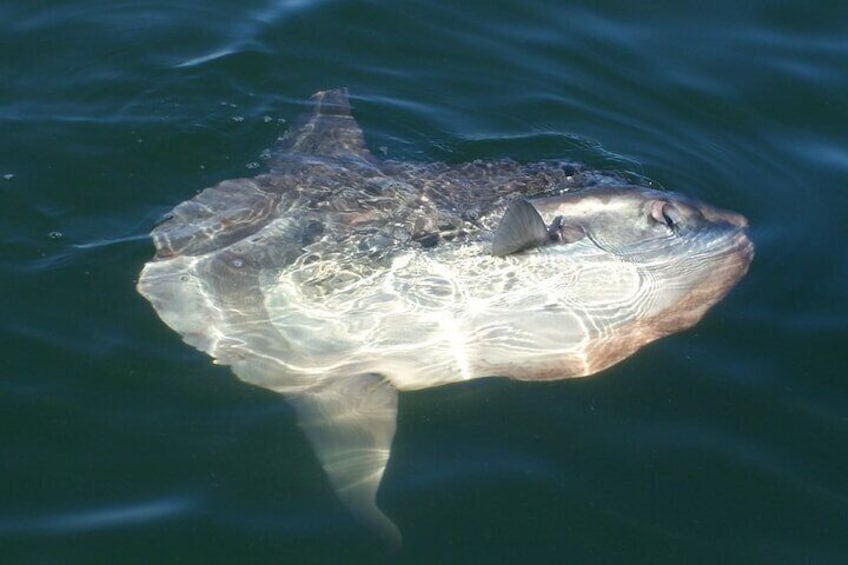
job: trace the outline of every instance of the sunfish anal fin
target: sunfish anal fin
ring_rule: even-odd
[[[378,375],[366,374],[331,381],[316,391],[299,393],[286,397],[296,409],[299,424],[306,434],[338,497],[361,523],[379,535],[390,550],[398,550],[401,544],[400,529],[376,506],[376,494],[390,455],[391,445],[396,428],[397,392],[391,384]]]
[[[500,257],[542,245],[550,240],[550,235],[544,221],[537,210],[528,200],[522,198],[512,201],[495,231],[492,247],[493,255]]]

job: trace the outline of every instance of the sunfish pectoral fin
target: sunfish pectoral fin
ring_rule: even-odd
[[[376,494],[390,454],[391,446],[396,427],[397,393],[393,386],[378,375],[366,374],[337,380],[314,391],[286,396],[296,410],[299,424],[307,436],[337,495],[358,520],[381,537],[389,549],[400,549],[401,535],[397,527],[376,505]]]
[[[548,228],[539,213],[529,201],[523,198],[512,201],[495,231],[492,247],[493,255],[500,257],[542,245],[550,240]]]

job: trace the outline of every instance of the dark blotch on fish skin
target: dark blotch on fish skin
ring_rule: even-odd
[[[316,220],[310,220],[306,226],[304,227],[301,240],[303,245],[308,245],[315,242],[324,232],[324,224]]]
[[[416,236],[412,239],[425,248],[432,248],[438,245],[439,237],[437,234],[431,233],[427,233]]]
[[[468,209],[463,211],[460,217],[464,220],[469,222],[476,223],[480,217],[480,213],[478,209],[471,208],[473,209]]]

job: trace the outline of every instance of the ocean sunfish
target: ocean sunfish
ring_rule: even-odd
[[[754,253],[745,218],[685,196],[633,184],[616,174],[594,171],[578,163],[552,160],[522,164],[508,159],[455,164],[384,161],[372,156],[351,111],[345,88],[315,93],[308,112],[273,146],[266,174],[223,181],[175,207],[152,232],[157,254],[141,271],[138,289],[169,327],[248,383],[281,393],[289,402],[339,498],[359,520],[395,548],[401,543],[398,527],[376,506],[376,494],[388,459],[395,430],[398,392],[496,376],[528,381],[555,380],[590,375],[624,359],[649,342],[692,326],[745,275]]]

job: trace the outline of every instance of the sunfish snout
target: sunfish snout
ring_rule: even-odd
[[[749,224],[747,218],[741,214],[716,207],[699,201],[697,206],[706,220],[712,223],[720,224],[723,223],[739,229],[747,229]]]

